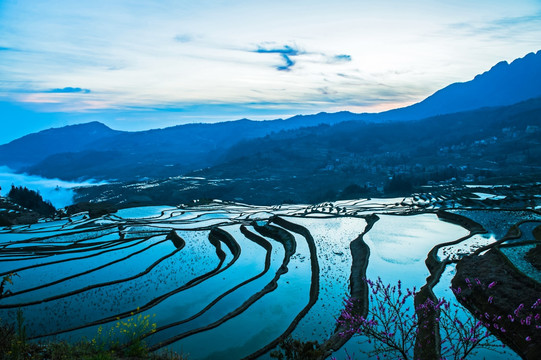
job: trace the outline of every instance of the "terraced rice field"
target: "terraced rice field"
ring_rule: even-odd
[[[330,355],[349,339],[340,339],[336,329],[336,320],[343,307],[343,299],[348,296],[361,297],[360,286],[364,278],[382,277],[385,282],[394,283],[400,279],[408,287],[422,288],[431,273],[425,263],[428,257],[437,265],[448,259],[452,261],[503,238],[510,226],[522,220],[540,220],[534,215],[515,212],[501,215],[507,224],[486,215],[488,211],[461,210],[454,213],[476,220],[488,230],[487,235],[473,232],[455,222],[444,221],[434,207],[419,209],[413,199],[372,199],[321,204],[316,206],[291,205],[264,207],[219,202],[191,207],[144,207],[128,209],[96,219],[80,214],[71,218],[0,230],[0,274],[17,273],[11,293],[0,301],[0,319],[13,322],[20,307],[25,314],[28,336],[36,340],[93,338],[99,326],[112,327],[118,319],[126,319],[133,313],[150,314],[157,325],[157,331],[144,339],[154,351],[166,347],[189,355],[190,359],[213,359],[268,358],[268,353],[289,335],[302,340],[315,340],[324,344]],[[452,296],[448,290],[453,268],[448,266],[436,291],[441,296]],[[501,250],[514,260],[518,249]],[[358,343],[354,338],[345,345],[354,352]]]

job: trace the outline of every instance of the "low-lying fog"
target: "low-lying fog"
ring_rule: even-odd
[[[0,166],[0,195],[7,196],[12,185],[26,187],[32,190],[39,191],[44,200],[48,200],[57,208],[61,208],[72,204],[75,192],[74,193],[74,188],[82,186],[88,186],[97,184],[98,183],[89,181],[81,182],[69,182],[58,179],[50,179],[32,175],[16,173],[8,167],[4,166]]]

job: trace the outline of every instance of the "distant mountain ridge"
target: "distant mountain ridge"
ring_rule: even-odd
[[[184,204],[196,199],[215,199],[240,201],[251,204],[318,203],[339,199],[354,199],[372,197],[409,195],[421,186],[459,184],[512,184],[538,182],[541,175],[541,97],[508,106],[486,108],[410,121],[372,123],[351,121],[285,131],[260,138],[240,142],[224,152],[216,165],[179,176],[125,184],[114,184],[100,188],[80,190],[82,202],[97,198],[110,200],[118,204],[134,203],[153,204]],[[491,193],[490,188],[483,191]]]
[[[452,84],[438,91],[419,103],[407,107],[384,112],[376,115],[381,120],[402,120],[419,119],[431,116],[467,111],[487,107],[494,107],[511,105],[523,101],[541,96],[541,50],[536,53],[530,53],[524,57],[515,60],[510,64],[505,61],[500,62],[484,73],[476,76],[472,81]]]
[[[240,142],[262,137],[282,131],[327,124],[335,124],[352,120],[371,123],[413,120],[489,107],[505,106],[541,96],[541,50],[509,63],[500,62],[488,71],[467,82],[452,84],[438,91],[419,103],[407,107],[374,114],[356,114],[346,111],[334,113],[320,113],[312,115],[298,115],[284,120],[252,121],[247,119],[211,124],[195,124],[179,125],[162,129],[132,132],[113,130],[101,123],[94,122],[46,130],[25,136],[0,146],[0,164],[9,166],[18,171],[23,171],[48,177],[67,179],[89,178],[130,180],[150,177],[156,178],[182,174],[191,171],[216,165],[220,162],[227,151]]]
[[[0,145],[0,163],[16,168],[32,163],[41,161],[49,156],[60,153],[82,151],[90,144],[100,139],[117,135],[124,132],[113,130],[99,122],[95,121],[89,123],[65,126],[65,127],[49,129],[27,135],[13,141],[4,145]]]
[[[68,180],[83,178],[116,179],[125,180],[136,178],[169,176],[173,173],[180,173],[213,165],[227,149],[239,142],[265,136],[274,132],[295,129],[316,124],[333,124],[358,118],[359,115],[346,112],[339,112],[334,114],[322,113],[311,115],[298,115],[285,120],[254,121],[246,119],[210,124],[193,124],[179,125],[166,128],[132,132],[113,130],[101,123],[94,122],[50,129],[24,136],[0,147],[0,164],[6,165],[17,171],[22,171],[47,177],[56,177]],[[154,167],[154,171],[149,173],[150,167]]]

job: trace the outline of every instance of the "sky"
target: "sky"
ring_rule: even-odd
[[[212,122],[248,118],[257,120],[281,118],[324,111],[378,112],[416,103],[449,84],[469,80],[501,61],[510,61],[541,49],[541,0],[452,0],[381,0],[377,1],[349,0],[286,0],[198,0],[126,1],[104,0],[83,1],[55,0],[32,1],[0,0],[0,144],[42,129],[98,120],[115,129],[132,131],[197,122]]]

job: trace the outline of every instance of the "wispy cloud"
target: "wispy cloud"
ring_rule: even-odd
[[[280,71],[286,71],[290,70],[291,67],[295,65],[295,61],[292,60],[289,56],[285,54],[281,54],[281,56],[285,62],[285,64],[280,66],[277,66],[276,69]]]
[[[343,54],[338,54],[340,55],[335,55],[328,58],[328,62],[331,63],[340,63],[351,62],[352,60],[352,59],[351,55]]]
[[[280,71],[288,71],[294,66],[296,62],[290,58],[305,53],[300,50],[295,46],[286,45],[279,47],[266,47],[261,45],[255,50],[252,51],[256,53],[271,54],[279,54],[284,62],[284,64],[275,67]]]
[[[62,88],[58,88],[52,89],[45,92],[54,93],[80,93],[87,94],[91,92],[91,90],[78,87],[66,87]]]
[[[258,46],[258,49],[253,52],[262,53],[274,53],[292,56],[300,55],[298,54],[302,52],[297,48],[292,46],[287,45],[283,45],[285,46],[279,47],[270,48],[268,47]]]
[[[184,34],[177,34],[174,38],[175,41],[181,43],[186,43],[190,42],[194,40],[194,36],[192,34],[188,34],[186,33]]]
[[[495,26],[506,27],[511,26],[515,26],[519,25],[521,26],[534,23],[541,24],[541,12],[536,13],[538,14],[524,16],[512,17],[506,17],[495,20],[491,23]]]
[[[527,29],[539,29],[541,25],[541,12],[536,13],[538,14],[524,16],[510,17],[502,17],[490,21],[473,23],[463,22],[449,24],[448,28],[453,31],[459,31],[466,35],[476,36],[477,35],[486,35],[500,39],[508,37],[509,33],[513,33]]]

